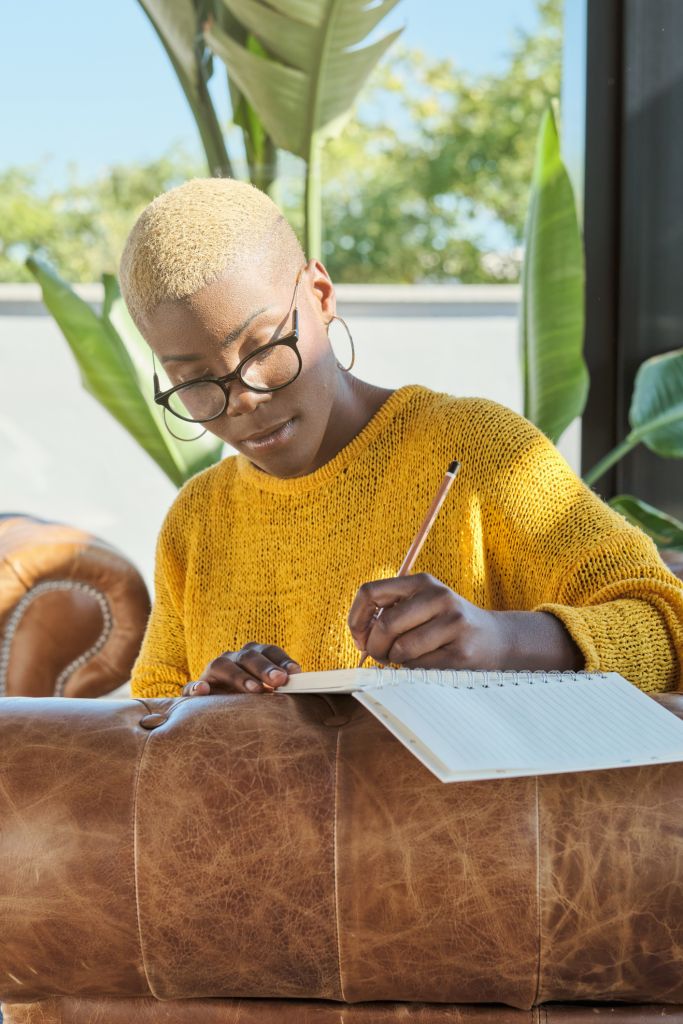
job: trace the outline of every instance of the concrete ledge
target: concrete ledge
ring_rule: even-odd
[[[516,316],[521,294],[520,285],[466,285],[434,284],[398,285],[390,284],[343,284],[335,286],[340,308],[360,316],[375,316],[398,315],[402,317],[481,317]],[[37,283],[0,284],[0,316],[44,316],[49,315],[42,302],[41,289]],[[98,283],[77,284],[74,290],[86,301],[97,307],[102,302],[102,285]]]

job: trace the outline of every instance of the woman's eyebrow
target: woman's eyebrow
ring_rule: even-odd
[[[237,339],[255,318],[273,307],[269,305],[256,311],[252,314],[241,324],[228,333],[220,342],[220,347],[224,349]],[[184,353],[176,355],[167,355],[160,358],[163,365],[172,362],[187,362],[194,361],[205,358],[205,354]]]

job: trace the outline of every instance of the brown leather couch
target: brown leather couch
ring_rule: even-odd
[[[140,646],[150,606],[148,591],[142,578],[130,561],[113,547],[84,530],[23,515],[0,515],[0,696],[43,696],[96,697],[109,693],[126,681]]]
[[[0,994],[7,1024],[264,1024],[379,1024],[404,1021],[425,1024],[587,1024],[602,1016],[614,1024],[683,1019],[683,764],[447,785],[440,783],[353,698],[273,694],[109,701],[14,698],[0,702]],[[683,693],[657,698],[683,718]]]

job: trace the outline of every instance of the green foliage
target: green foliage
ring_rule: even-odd
[[[459,72],[447,61],[430,67],[425,75],[426,97],[415,107],[415,114],[433,137],[433,142],[423,154],[418,172],[425,181],[425,195],[440,195],[454,190],[462,197],[492,212],[509,230],[514,240],[520,242],[523,236],[537,129],[549,101],[559,96],[561,80],[562,6],[560,0],[538,0],[540,30],[534,34],[520,33],[504,73],[473,77]]]
[[[388,125],[373,127],[355,120],[347,128],[343,136],[327,145],[323,157],[323,179],[325,183],[323,210],[324,232],[323,261],[336,282],[383,282],[410,283],[415,281],[464,279],[470,283],[482,283],[494,279],[481,265],[481,250],[475,239],[464,237],[461,229],[466,219],[455,196],[425,198],[420,189],[420,183],[411,172],[410,162],[399,155],[402,143],[396,131]]]
[[[158,35],[189,104],[205,153],[210,175],[232,176],[232,167],[208,86],[213,68],[201,36],[201,23],[209,14],[210,0],[139,0],[140,4]]]
[[[651,450],[662,457],[683,458],[683,348],[650,358],[641,365],[636,375],[629,417],[632,428],[631,437],[643,443]]]
[[[619,495],[610,500],[609,504],[630,522],[645,531],[654,541],[661,548],[683,551],[683,523],[674,517],[634,497],[627,495]]]
[[[550,98],[560,94],[562,5],[560,0],[539,0],[539,32],[519,35],[504,71],[475,78],[460,71],[451,60],[433,60],[418,51],[399,49],[376,70],[344,135],[328,144],[323,154],[324,226],[323,258],[334,280],[377,282],[454,281],[481,283],[517,280],[521,261],[515,251],[506,256],[488,255],[485,230],[496,223],[512,248],[522,241],[535,153],[537,129]]]
[[[276,9],[261,0],[223,0],[224,6],[262,45],[258,53],[233,31],[212,21],[205,26],[204,38],[215,54],[225,62],[231,81],[235,82],[252,107],[275,145],[305,160],[304,247],[309,257],[321,257],[321,152],[326,140],[339,134],[349,117],[358,92],[379,60],[402,30],[397,30],[370,44],[360,45],[399,0],[381,0],[370,8],[365,0],[322,0],[302,7],[300,0],[279,0]]]
[[[585,476],[586,482],[592,484],[599,480],[608,469],[641,442],[661,457],[683,458],[683,348],[649,358],[641,365],[636,375],[629,415],[629,419],[632,429],[624,440],[598,462]]]
[[[148,348],[129,317],[113,275],[103,275],[104,299],[102,313],[98,314],[70,288],[49,265],[39,259],[29,258],[26,265],[41,286],[45,304],[57,322],[79,366],[83,385],[135,439],[177,486],[220,457],[222,443],[211,436],[201,438],[190,445],[177,441],[165,430],[162,411],[153,401],[151,393],[151,362]]]
[[[552,110],[550,106],[541,119],[527,223],[520,330],[524,394],[524,414],[555,442],[571,422],[583,412],[588,392],[588,372],[582,355],[584,335],[584,269],[583,250],[572,186],[560,154],[560,143]]]
[[[418,52],[392,50],[391,58],[380,63],[359,95],[354,114],[342,135],[325,144],[322,156],[324,234],[322,256],[334,280],[341,282],[386,282],[457,281],[476,283],[517,280],[520,255],[495,257],[487,253],[486,231],[497,224],[506,249],[522,238],[537,127],[548,96],[558,93],[561,61],[561,0],[540,0],[540,30],[533,36],[520,35],[502,72],[472,79],[449,61],[433,60]],[[35,169],[11,169],[0,175],[0,280],[27,280],[22,259],[33,250],[51,260],[70,281],[97,280],[103,270],[115,270],[125,236],[137,213],[151,197],[189,177],[206,173],[205,165],[181,151],[147,164],[115,167],[92,182],[80,182],[74,174],[66,188],[48,191]],[[235,85],[230,83],[239,123],[248,127],[249,166],[234,165],[235,174],[264,175],[261,185],[268,186],[275,158],[272,143]],[[303,239],[303,164],[299,158],[280,153],[277,198]],[[217,27],[224,31],[234,22],[219,0],[204,5],[218,14]],[[167,24],[168,46],[176,45],[190,72],[192,55],[182,40],[174,44]],[[149,2],[159,16],[169,5]],[[252,36],[246,44],[256,55],[258,46]]]
[[[24,264],[27,254],[32,253],[59,267],[64,277],[73,282],[90,282],[98,279],[103,271],[115,272],[126,237],[135,218],[154,196],[200,172],[202,168],[181,150],[147,163],[115,166],[94,180],[82,183],[73,171],[65,187],[47,192],[36,168],[11,168],[0,172],[0,281],[25,281],[33,279]]]

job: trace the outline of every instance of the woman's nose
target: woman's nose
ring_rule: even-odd
[[[228,401],[226,409],[226,415],[235,417],[253,412],[260,405],[271,400],[273,393],[261,393],[251,390],[239,381],[232,381],[229,386]]]

